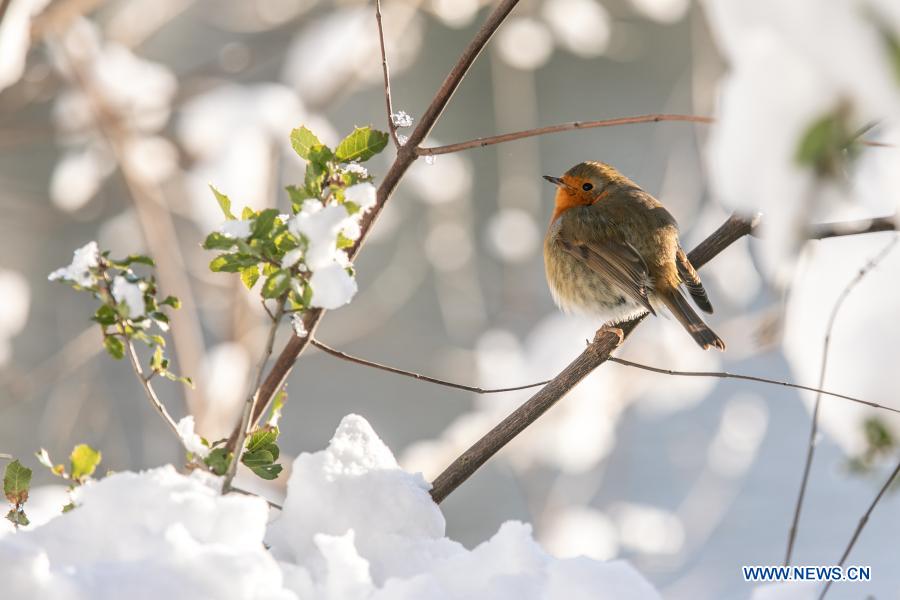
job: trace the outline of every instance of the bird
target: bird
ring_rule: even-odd
[[[606,326],[615,329],[614,325],[648,312],[655,316],[662,306],[667,308],[701,348],[725,350],[725,343],[694,310],[681,291],[682,285],[698,307],[706,313],[713,313],[713,308],[698,273],[680,244],[677,221],[658,200],[612,166],[596,160],[578,163],[561,177],[543,176],[556,187],[555,203],[543,247],[546,278],[555,303],[564,312],[603,318]]]

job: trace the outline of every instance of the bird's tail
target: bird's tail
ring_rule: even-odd
[[[677,288],[672,289],[659,295],[661,300],[699,345],[705,350],[712,346],[722,351],[725,351],[725,343],[697,314]]]

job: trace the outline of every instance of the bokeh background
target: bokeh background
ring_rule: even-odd
[[[228,193],[237,205],[288,207],[284,186],[302,179],[303,164],[289,148],[288,132],[303,123],[332,144],[358,124],[386,128],[374,12],[370,2],[307,0],[63,0],[13,1],[0,38],[31,13],[31,43],[21,79],[0,56],[0,228],[0,451],[27,457],[42,446],[59,458],[81,441],[101,449],[108,470],[139,469],[180,460],[178,446],[144,399],[129,369],[103,355],[89,299],[45,279],[50,271],[69,262],[72,250],[95,238],[115,255],[144,251],[158,259],[161,289],[184,300],[171,334],[179,371],[194,377],[198,390],[187,395],[176,383],[159,388],[175,418],[191,410],[207,438],[229,432],[263,344],[267,324],[257,299],[231,275],[209,273],[201,240],[222,221],[207,182]],[[666,377],[607,363],[443,503],[450,536],[474,547],[510,518],[531,522],[541,543],[554,554],[628,559],[670,599],[746,599],[753,589],[741,579],[740,565],[781,563],[810,431],[809,394],[730,380]],[[544,281],[540,248],[554,193],[542,179],[589,158],[611,163],[661,199],[680,222],[685,247],[693,247],[730,214],[706,183],[709,125],[661,123],[557,134],[418,161],[401,183],[356,263],[360,292],[352,304],[327,314],[317,335],[325,343],[372,360],[471,385],[504,387],[549,378],[577,355],[599,322],[557,314]],[[524,0],[476,63],[426,143],[435,145],[560,122],[663,112],[714,115],[724,63],[701,6],[685,0]],[[805,245],[788,299],[762,275],[753,241],[741,240],[702,271],[716,311],[710,322],[728,343],[727,354],[703,353],[671,318],[648,319],[620,355],[669,369],[730,370],[815,385],[829,310],[845,285],[895,234],[882,233]],[[309,349],[288,380],[289,399],[281,425],[284,459],[324,447],[343,414],[365,415],[406,467],[432,477],[529,394],[472,395],[353,365]],[[873,447],[872,431],[891,436],[895,424],[827,398],[795,555],[798,564],[833,564],[890,468],[891,445]],[[418,117],[486,12],[480,0],[384,0],[384,17],[395,107]],[[898,253],[889,256],[851,293],[835,326],[827,388],[896,406],[897,288]],[[892,492],[880,504],[849,562],[873,566],[873,583],[833,588],[833,598],[897,597],[900,583],[896,570],[900,501]],[[368,165],[377,178],[387,170],[391,148]],[[873,216],[858,206],[849,216]]]

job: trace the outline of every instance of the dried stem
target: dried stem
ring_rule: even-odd
[[[594,121],[576,121],[493,136],[478,138],[458,143],[435,147],[424,147],[416,149],[419,156],[431,156],[456,152],[473,148],[479,148],[531,137],[574,130],[600,128],[643,123],[652,123],[664,121],[678,121],[708,124],[714,122],[714,118],[693,115],[677,114],[650,114],[636,116]]]
[[[818,392],[815,398],[811,421],[805,461],[800,487],[789,532],[784,565],[789,565],[792,557],[799,522],[813,460],[818,432],[818,420],[822,394]],[[897,243],[899,238],[895,237],[892,241],[862,267],[856,275],[842,290],[833,307],[828,320],[823,346],[818,387],[821,388],[824,384],[827,368],[829,351],[833,328],[839,312],[845,300],[860,282],[881,260],[887,256]]]
[[[854,546],[874,509],[891,485],[894,480],[900,475],[900,461],[881,487],[878,493],[860,519],[849,542],[842,555],[838,565],[843,566]],[[823,599],[830,588],[832,581],[828,581],[819,596],[819,600]]]
[[[438,504],[467,479],[491,457],[544,413],[564,396],[587,375],[606,361],[612,353],[643,319],[646,314],[617,325],[622,337],[613,334],[616,330],[605,328],[598,331],[594,339],[583,352],[546,386],[518,408],[461,455],[434,480],[431,495]],[[724,249],[753,230],[757,220],[733,215],[710,236],[689,254],[692,263],[698,268],[705,264]]]
[[[390,82],[389,66],[386,55],[381,7],[381,0],[376,0],[375,5],[375,13],[377,25],[382,66],[388,130],[395,146],[398,150],[401,145],[397,136],[397,128],[393,120],[393,109]]]
[[[452,96],[475,60],[494,33],[520,0],[502,0],[493,10],[469,44],[464,50],[438,90],[405,145],[399,148],[395,159],[378,188],[376,205],[362,220],[360,237],[348,253],[351,260],[355,259],[389,198],[403,176],[417,158],[416,149],[432,129]],[[313,336],[324,313],[324,309],[311,309],[303,315],[302,320],[308,335],[303,338],[293,335],[279,355],[272,369],[259,388],[258,398],[251,421],[255,423],[264,413],[275,394],[289,374],[296,360],[305,349]]]
[[[223,483],[223,493],[231,490],[231,484],[236,474],[246,437],[252,427],[251,417],[254,413],[254,408],[258,401],[260,387],[267,363],[273,352],[275,338],[284,312],[285,300],[281,299],[278,303],[270,326],[266,343],[254,383],[250,389],[242,411],[241,418],[236,430],[237,434],[232,436],[227,445],[233,456]]]
[[[461,384],[439,379],[360,358],[335,349],[313,338],[310,343],[324,352],[335,357],[357,364],[400,375],[422,381],[479,394],[490,394],[517,391],[545,385],[551,380],[542,381],[520,386],[501,388],[493,388],[489,389]]]

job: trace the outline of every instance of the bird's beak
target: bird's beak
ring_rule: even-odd
[[[569,187],[561,178],[557,177],[549,176],[546,175],[542,177],[549,182],[559,187]]]

